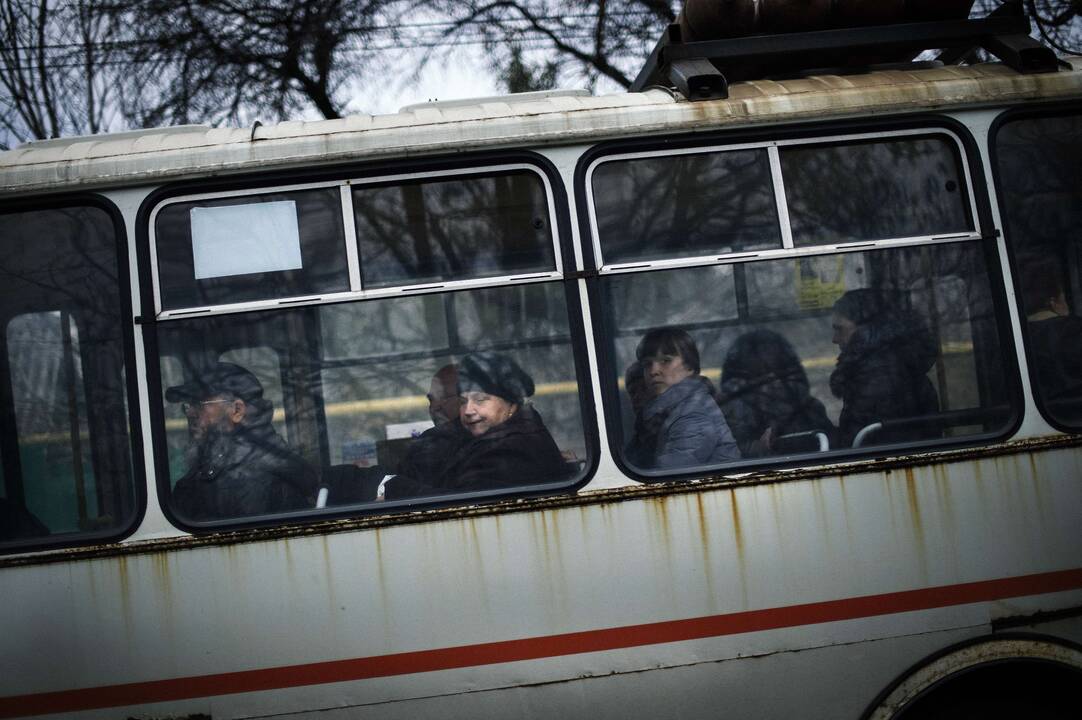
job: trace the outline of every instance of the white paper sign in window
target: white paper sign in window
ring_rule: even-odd
[[[264,272],[276,272],[302,268],[297,209],[294,201],[276,201],[219,207],[196,207],[191,210],[192,247],[195,279],[206,279]]]

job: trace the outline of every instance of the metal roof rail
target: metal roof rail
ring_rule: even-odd
[[[956,64],[972,56],[976,49],[982,48],[1020,73],[1053,72],[1059,69],[1060,62],[1053,51],[1029,36],[1030,23],[1020,2],[1007,2],[984,19],[945,20],[774,34],[684,42],[680,25],[675,23],[667,27],[630,88],[633,93],[654,85],[673,86],[689,100],[728,98],[728,84],[733,81],[792,75],[813,68],[822,68],[824,56],[849,72],[872,69],[876,57],[885,62],[894,54],[907,61],[923,50],[940,49],[939,61]],[[824,72],[839,73],[836,68]]]

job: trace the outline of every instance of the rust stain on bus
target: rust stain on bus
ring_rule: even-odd
[[[918,538],[923,538],[923,526],[919,501],[914,474],[912,468],[905,468],[904,471],[907,501],[915,533]]]
[[[735,491],[730,489],[728,493],[729,494],[731,514],[736,549],[738,554],[742,569],[744,564],[744,541],[743,530],[739,511]]]

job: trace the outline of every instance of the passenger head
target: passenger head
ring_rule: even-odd
[[[189,434],[192,440],[198,442],[215,433],[231,433],[244,424],[251,424],[257,418],[269,420],[270,403],[263,398],[263,389],[257,378],[249,371],[233,363],[219,362],[201,371],[189,382],[168,388],[165,394],[167,401],[181,404],[188,421]]]
[[[459,411],[458,380],[458,369],[456,365],[448,364],[439,369],[432,378],[429,392],[427,396],[430,416],[435,425],[441,425],[458,417]]]
[[[1020,258],[1022,270],[1022,283],[1024,311],[1028,317],[1046,310],[1058,315],[1065,316],[1071,314],[1066,299],[1065,286],[1063,281],[1062,266],[1054,257]]]
[[[462,425],[474,436],[480,436],[505,422],[521,408],[526,398],[534,393],[535,388],[532,378],[508,355],[487,351],[470,354],[463,359],[458,368],[459,416]]]
[[[833,305],[832,327],[833,333],[832,342],[844,350],[859,327],[876,322],[886,315],[887,306],[881,293],[874,289],[859,289],[845,292]]]
[[[776,332],[766,329],[756,329],[740,335],[727,352],[724,362],[722,379],[739,378],[752,380],[757,378],[774,377],[807,385],[806,373],[798,355],[785,337]]]
[[[694,341],[687,332],[678,328],[656,328],[647,332],[638,345],[636,352],[637,359],[641,365],[647,385],[653,395],[660,395],[683,380],[699,373],[700,369],[699,353]]]
[[[624,377],[625,389],[629,397],[633,411],[637,412],[649,401],[653,394],[647,384],[642,365],[639,361],[635,361],[626,369]]]

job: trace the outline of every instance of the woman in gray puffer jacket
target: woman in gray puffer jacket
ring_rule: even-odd
[[[849,446],[861,429],[878,422],[931,415],[939,411],[938,395],[927,374],[935,362],[938,350],[936,342],[917,314],[889,304],[879,291],[870,289],[848,291],[835,303],[832,324],[834,333],[833,340],[840,348],[838,360],[830,379],[831,392],[843,401],[838,427],[842,447]],[[876,444],[904,442],[937,435],[940,431],[932,426],[924,427],[918,422],[909,425],[883,429],[870,438]]]
[[[626,450],[627,458],[633,465],[646,469],[680,469],[711,465],[740,458],[740,452],[717,402],[716,392],[708,379],[700,375],[699,354],[694,342],[686,332],[677,328],[657,328],[648,332],[639,343],[636,354],[653,397],[642,409],[636,420],[634,435]]]

